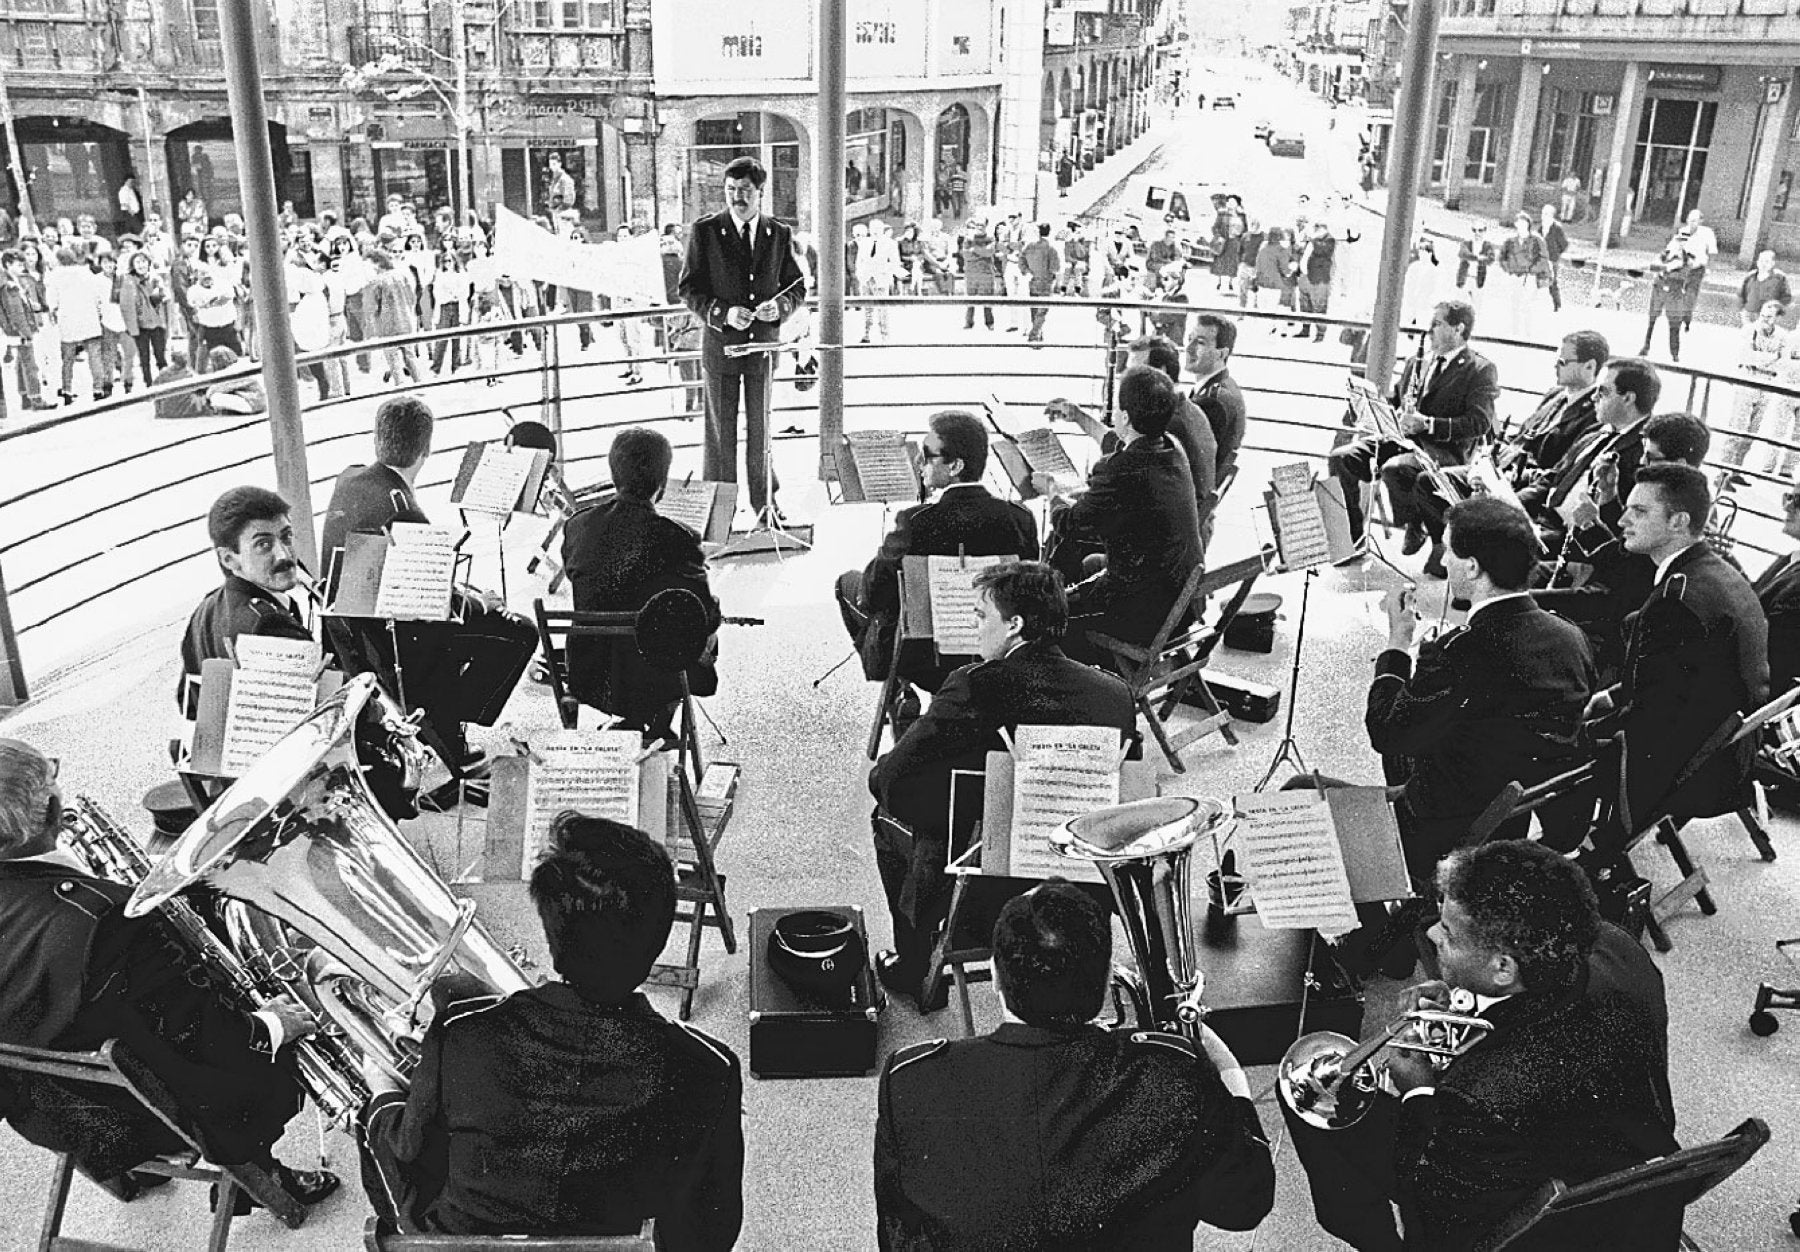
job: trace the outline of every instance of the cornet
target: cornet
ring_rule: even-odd
[[[1356,1124],[1372,1106],[1380,1088],[1381,1068],[1370,1063],[1384,1048],[1424,1053],[1443,1066],[1464,1053],[1493,1029],[1490,1022],[1468,1013],[1419,1007],[1395,1018],[1377,1035],[1360,1044],[1338,1032],[1322,1031],[1303,1036],[1287,1049],[1278,1065],[1276,1087],[1282,1102],[1304,1121],[1322,1130],[1340,1130]]]

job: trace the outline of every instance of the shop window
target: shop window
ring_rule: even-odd
[[[752,111],[706,118],[695,122],[694,142],[688,149],[684,200],[690,218],[722,210],[724,169],[736,156],[753,156],[763,164],[769,175],[762,199],[763,211],[791,223],[798,219],[799,204],[798,187],[800,160],[798,133],[791,121],[777,114]]]
[[[218,0],[191,0],[194,34],[198,40],[206,42],[217,42],[221,39]]]
[[[316,218],[312,174],[312,159],[310,151],[303,149],[292,149],[290,153],[291,168],[283,189],[283,199],[292,203],[298,216],[303,219]]]

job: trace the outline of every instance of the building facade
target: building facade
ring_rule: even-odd
[[[1439,42],[1436,129],[1429,181],[1452,207],[1490,208],[1503,215],[1566,195],[1577,219],[1597,223],[1601,239],[1657,248],[1691,209],[1701,209],[1726,250],[1748,263],[1762,246],[1800,256],[1800,111],[1795,104],[1800,47],[1800,0],[1448,0]]]
[[[1085,171],[1147,130],[1157,79],[1158,29],[1163,8],[1154,0],[1053,0],[1046,13],[1043,64],[1042,109],[1038,147],[1040,169],[1053,174],[1065,152],[1078,170]]]

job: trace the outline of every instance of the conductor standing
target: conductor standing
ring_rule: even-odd
[[[751,504],[759,517],[774,512],[772,497],[776,483],[769,465],[768,423],[773,353],[727,356],[726,349],[734,345],[777,342],[780,324],[804,298],[804,276],[795,255],[790,227],[760,213],[767,170],[752,157],[738,157],[724,171],[725,210],[695,222],[678,282],[679,297],[703,324],[702,359],[706,405],[706,438],[703,472],[707,481],[737,481],[737,419],[741,393],[748,418],[746,464]]]

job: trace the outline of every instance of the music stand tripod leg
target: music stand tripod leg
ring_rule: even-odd
[[[1294,765],[1299,773],[1310,772],[1294,734],[1298,688],[1311,586],[1317,575],[1317,567],[1310,567],[1303,573],[1302,598],[1290,668],[1290,677],[1283,737],[1264,775],[1254,789],[1257,793],[1266,790],[1281,765],[1285,762]]]

